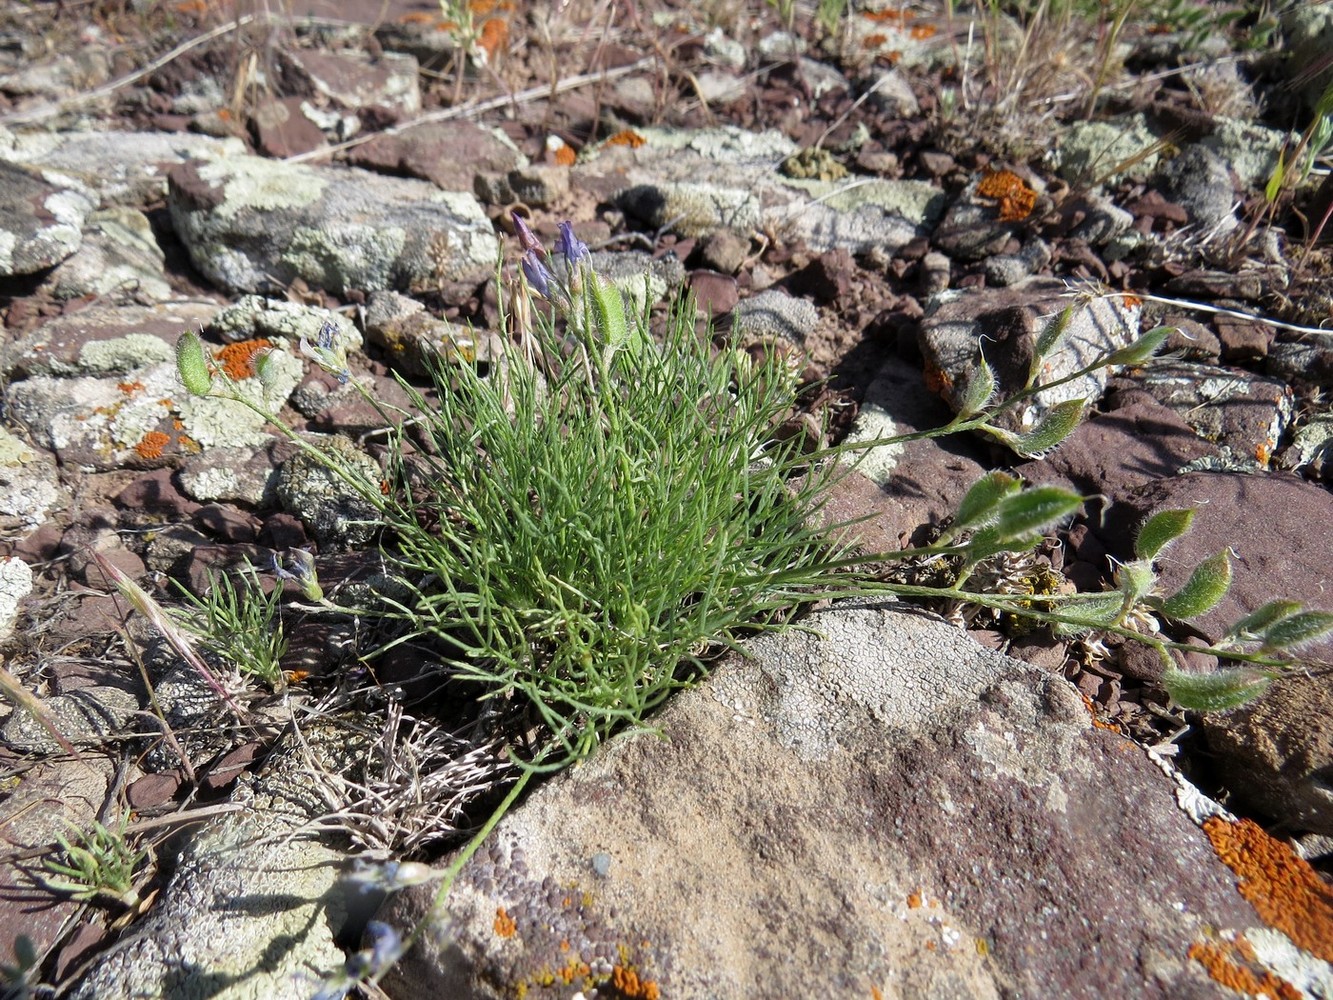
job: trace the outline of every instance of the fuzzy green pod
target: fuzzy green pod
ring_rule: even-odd
[[[629,337],[629,329],[626,317],[623,298],[618,288],[608,281],[589,271],[587,284],[590,290],[598,326],[603,344],[608,352],[613,352],[625,344]]]
[[[1159,326],[1147,332],[1126,347],[1113,352],[1106,357],[1105,364],[1112,366],[1133,366],[1142,364],[1151,359],[1166,340],[1178,328],[1167,326]]]
[[[1284,600],[1275,600],[1264,605],[1235,623],[1228,633],[1228,638],[1244,640],[1258,639],[1275,624],[1301,612],[1302,606],[1299,602]]]
[[[197,334],[189,330],[179,338],[176,344],[176,359],[178,374],[185,387],[192,395],[205,396],[210,394],[212,387],[212,380],[206,353],[202,342]]]
[[[1079,398],[1060,402],[1053,406],[1038,425],[1026,433],[1016,437],[1011,445],[1017,453],[1026,458],[1039,458],[1065,440],[1077,426],[1082,417],[1085,399]]]
[[[1199,711],[1221,711],[1237,707],[1255,699],[1265,691],[1272,681],[1268,675],[1250,669],[1236,668],[1221,670],[1208,674],[1185,673],[1173,665],[1165,671],[1162,683],[1174,702],[1184,708]]]
[[[1198,616],[1213,608],[1225,595],[1231,584],[1232,573],[1228,550],[1223,550],[1198,565],[1187,582],[1176,592],[1162,602],[1161,610],[1167,615],[1178,620],[1182,620]]]
[[[1275,623],[1264,631],[1262,638],[1264,648],[1274,650],[1293,650],[1323,637],[1333,630],[1333,614],[1314,611],[1305,611],[1294,614]]]
[[[958,507],[947,537],[952,537],[960,531],[993,518],[1001,502],[1021,490],[1022,482],[1016,477],[997,471],[988,474],[976,482],[967,492]]]
[[[1125,604],[1123,595],[1119,592],[1105,592],[1084,601],[1072,602],[1059,608],[1062,620],[1052,626],[1056,635],[1076,636],[1083,635],[1093,630],[1105,628],[1119,623],[1125,615]]]
[[[996,380],[992,369],[982,354],[977,369],[968,380],[958,405],[958,417],[964,419],[971,418],[981,412],[990,402],[996,390]]]
[[[1168,509],[1156,513],[1142,525],[1135,542],[1135,555],[1142,560],[1151,560],[1157,557],[1168,544],[1187,532],[1195,515],[1195,509]]]
[[[1034,531],[1043,530],[1063,518],[1076,512],[1082,503],[1082,497],[1062,488],[1051,486],[1038,486],[1006,498],[999,506],[996,528],[1005,539],[1016,539]]]

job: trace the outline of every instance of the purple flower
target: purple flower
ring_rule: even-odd
[[[516,211],[512,211],[511,216],[519,242],[525,252],[538,253],[543,251],[543,246],[527,225],[522,216]]]
[[[321,601],[324,595],[319,581],[313,555],[304,550],[296,549],[288,551],[288,559],[295,570],[290,570],[284,567],[281,556],[277,552],[273,552],[272,561],[273,569],[276,577],[281,580],[295,581],[305,597],[312,601]]]
[[[366,925],[364,939],[368,945],[368,963],[373,975],[381,973],[395,963],[403,952],[403,944],[400,933],[390,925],[382,921],[372,920]]]
[[[577,238],[569,221],[565,221],[558,224],[560,234],[556,241],[556,250],[564,256],[572,268],[590,260],[590,252],[586,244]]]
[[[338,327],[330,321],[325,321],[318,332],[315,345],[311,345],[303,335],[299,341],[299,349],[302,354],[316,362],[322,369],[331,374],[342,384],[346,384],[350,378],[345,348],[337,345]]]
[[[551,288],[553,277],[536,251],[529,250],[522,258],[521,265],[523,272],[532,288],[544,298],[550,298]]]

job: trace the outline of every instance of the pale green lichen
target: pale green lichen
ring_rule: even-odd
[[[407,234],[401,227],[365,225],[344,225],[333,230],[322,228],[296,228],[281,260],[310,283],[336,291],[352,288],[375,290],[392,287],[397,262],[406,244]]]
[[[317,172],[304,166],[283,164],[260,158],[247,156],[230,158],[202,165],[198,172],[202,180],[225,186],[224,200],[215,211],[218,218],[231,219],[248,209],[266,211],[310,205],[322,196],[327,183]]]
[[[1083,122],[1072,125],[1057,149],[1051,152],[1050,157],[1059,175],[1072,183],[1103,183],[1122,175],[1139,180],[1146,179],[1156,168],[1161,159],[1157,149],[1159,138],[1142,112],[1103,122]]]
[[[17,466],[29,463],[36,457],[36,453],[29,447],[5,429],[0,428],[0,465],[7,466]]]
[[[91,374],[107,374],[131,372],[148,364],[155,364],[173,360],[173,347],[161,339],[152,335],[133,333],[108,340],[92,341],[84,344],[79,353],[78,366],[79,371]]]

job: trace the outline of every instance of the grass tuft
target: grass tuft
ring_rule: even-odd
[[[836,528],[813,527],[836,463],[806,472],[805,458],[774,441],[774,429],[796,400],[796,386],[778,358],[757,364],[739,353],[717,352],[694,332],[692,303],[684,303],[670,318],[664,344],[641,343],[609,354],[564,346],[549,322],[526,353],[515,350],[487,375],[472,367],[436,365],[437,407],[413,400],[424,415],[415,452],[400,446],[391,464],[391,477],[405,488],[392,490],[390,560],[413,593],[395,609],[408,628],[401,640],[434,639],[452,660],[457,677],[483,684],[488,698],[523,698],[550,741],[542,765],[556,767],[586,754],[618,726],[636,726],[673,691],[704,672],[708,656],[749,630],[777,626],[801,605],[826,595],[841,554]]]

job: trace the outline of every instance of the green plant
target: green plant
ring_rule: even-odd
[[[527,342],[536,364],[517,358],[486,376],[470,365],[435,364],[438,407],[413,394],[421,419],[412,456],[397,449],[389,466],[389,566],[409,587],[410,597],[389,602],[407,630],[398,641],[429,639],[448,653],[458,677],[480,683],[487,698],[521,697],[554,743],[542,766],[555,767],[586,754],[618,725],[637,726],[671,692],[704,670],[705,658],[749,630],[781,624],[792,610],[837,585],[827,564],[844,553],[832,530],[814,525],[836,462],[811,468],[795,446],[776,443],[772,432],[797,397],[794,377],[776,357],[754,364],[746,354],[717,350],[696,335],[691,302],[673,311],[660,347],[642,336],[642,320],[627,321],[618,293],[587,268],[585,251],[572,246],[545,274],[529,266],[534,283],[561,306],[577,338],[565,345],[551,317],[538,315]],[[560,283],[552,272],[569,267]]]
[[[197,596],[184,586],[177,583],[178,592],[196,611],[184,623],[197,637],[203,647],[219,656],[246,676],[254,677],[275,691],[285,686],[280,662],[287,649],[280,613],[281,587],[272,587],[266,595],[256,569],[247,562],[240,573],[243,583],[239,590],[227,573],[207,572],[208,585],[203,596]]]
[[[818,0],[815,17],[817,23],[828,37],[836,36],[839,24],[842,19],[847,12],[849,5],[848,0]]]
[[[57,835],[57,842],[61,852],[58,857],[49,857],[43,860],[41,880],[48,889],[69,894],[77,900],[86,901],[105,899],[131,910],[139,905],[140,897],[135,885],[135,873],[148,855],[147,850],[136,850],[131,847],[126,835],[128,820],[128,809],[116,827],[111,829],[95,821],[88,830],[73,830],[69,836]]]
[[[697,335],[689,302],[671,312],[661,339],[650,337],[648,315],[628,313],[620,293],[592,269],[590,254],[566,222],[552,254],[516,219],[524,259],[506,320],[515,336],[507,351],[484,366],[454,357],[432,360],[435,405],[405,382],[413,404],[408,414],[384,414],[392,429],[383,483],[372,482],[341,453],[325,453],[277,423],[294,442],[335,471],[349,490],[374,504],[385,527],[380,548],[393,581],[356,612],[397,630],[389,644],[411,643],[436,650],[452,677],[472,683],[480,699],[507,707],[509,755],[518,778],[439,879],[442,900],[457,874],[536,775],[578,761],[619,728],[647,726],[654,707],[707,671],[709,657],[754,630],[788,628],[800,607],[839,594],[891,594],[986,608],[1071,635],[1125,635],[1146,643],[1167,658],[1184,646],[1159,635],[1158,617],[1191,618],[1213,607],[1230,582],[1228,555],[1207,559],[1179,592],[1160,596],[1153,560],[1190,525],[1188,511],[1156,517],[1141,531],[1136,559],[1122,567],[1112,592],[1080,595],[994,585],[1006,565],[1031,550],[1051,527],[1079,510],[1083,497],[1056,487],[1029,487],[1004,472],[989,473],[966,492],[951,522],[929,546],[867,555],[850,553],[843,523],[821,523],[829,487],[855,463],[856,449],[971,430],[992,435],[1022,455],[1037,456],[1057,445],[1076,425],[1086,401],[1042,396],[1103,366],[1139,364],[1151,357],[1171,331],[1161,327],[1044,386],[1038,382],[1070,326],[1077,302],[1053,318],[1037,337],[1025,385],[1002,393],[983,355],[957,393],[957,416],[942,428],[805,454],[776,431],[800,395],[795,375],[776,354],[757,360]],[[1333,619],[1282,607],[1272,620],[1244,622],[1214,651],[1244,665],[1202,690],[1168,671],[1168,685],[1183,704],[1216,704],[1255,694],[1289,648],[1333,627]],[[225,396],[264,412],[210,365],[192,333],[177,347],[182,379],[192,392]],[[301,351],[346,382],[351,377],[331,326],[311,345],[302,340]],[[1043,419],[1021,434],[996,423],[1008,409],[1045,401]],[[867,578],[865,564],[914,561],[930,579]],[[356,970],[356,982],[374,982],[381,973]],[[424,922],[393,947],[409,948]]]
[[[5,1000],[24,1000],[32,995],[34,979],[39,970],[40,961],[30,935],[19,933],[13,941],[15,964],[0,963],[0,986],[4,986],[4,992],[0,994]]]

